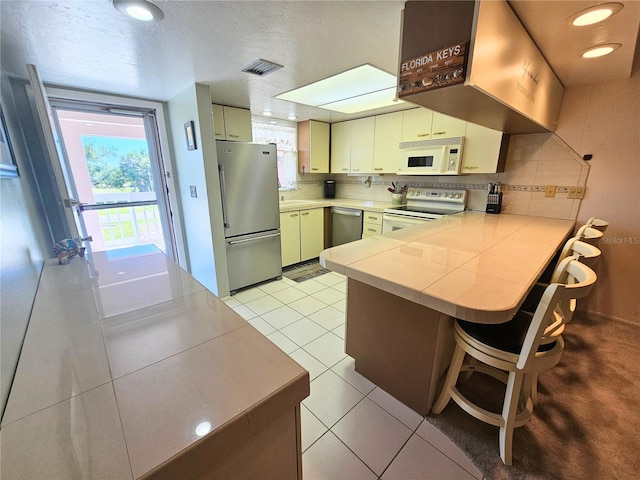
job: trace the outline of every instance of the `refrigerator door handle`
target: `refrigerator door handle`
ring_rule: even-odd
[[[268,238],[280,236],[280,233],[274,233],[276,234],[271,234],[263,236],[253,237],[248,239],[236,240],[227,241],[228,244],[231,245],[239,244],[258,240],[262,240],[266,238]]]
[[[228,220],[228,215],[226,201],[226,196],[225,179],[224,170],[222,165],[218,165],[221,193],[221,198],[223,219],[223,223],[225,228],[229,228],[230,226]]]

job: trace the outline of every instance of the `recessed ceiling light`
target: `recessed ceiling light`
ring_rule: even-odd
[[[585,26],[594,24],[605,20],[620,11],[623,7],[623,5],[619,3],[606,3],[593,6],[576,13],[567,19],[568,23],[575,26]]]
[[[160,8],[153,4],[145,0],[113,0],[113,6],[120,12],[131,18],[142,21],[159,21],[164,18],[164,14]]]
[[[272,112],[267,110],[266,110],[261,113],[265,116],[271,116],[272,114]]]
[[[618,43],[612,43],[610,44],[604,44],[592,47],[582,52],[581,55],[584,58],[595,58],[607,55],[620,48],[622,45]]]
[[[397,81],[396,76],[372,66],[373,65],[366,64],[302,87],[276,96],[279,99],[327,109],[345,113],[355,113],[396,104],[395,92]],[[363,100],[368,97],[368,101]]]
[[[289,119],[287,120],[292,120],[292,121],[297,119],[297,116],[292,114],[290,114],[287,118]]]

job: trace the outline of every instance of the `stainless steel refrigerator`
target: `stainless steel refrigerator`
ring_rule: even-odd
[[[231,293],[244,287],[282,276],[282,271],[276,146],[272,145],[223,141],[216,141],[222,201],[223,217],[230,287]]]

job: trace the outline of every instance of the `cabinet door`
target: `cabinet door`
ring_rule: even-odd
[[[300,262],[300,236],[299,211],[292,211],[290,212],[284,212],[280,213],[281,243],[282,263],[283,267]]]
[[[403,112],[397,112],[395,113],[380,115],[375,117],[374,144],[373,167],[373,173],[379,174],[384,173],[397,173],[399,168],[399,143],[401,139]]]
[[[329,160],[330,138],[330,127],[328,123],[314,121],[310,121],[310,143],[309,147],[310,153],[310,173],[329,173]]]
[[[433,115],[433,111],[423,108],[419,108],[403,111],[403,117],[401,141],[404,142],[410,141],[427,140],[431,140],[431,134]]]
[[[350,161],[350,122],[339,122],[331,125],[331,173],[349,173]]]
[[[465,135],[466,126],[466,122],[457,118],[442,114],[434,111],[431,132],[431,138],[434,139],[444,138],[461,137]]]
[[[250,110],[232,107],[224,106],[225,131],[227,140],[248,142],[252,142],[252,134],[251,115]]]
[[[223,106],[214,104],[212,106],[213,113],[214,127],[214,139],[219,140],[226,140],[225,128],[224,111]]]
[[[462,159],[461,173],[494,173],[504,171],[504,165],[506,161],[506,153],[508,146],[508,141],[509,137],[501,132],[486,127],[471,123],[467,123]]]
[[[324,208],[318,208],[316,209],[306,210],[300,211],[300,260],[303,261],[313,258],[318,257],[320,253],[324,248]]]
[[[374,136],[375,126],[375,117],[367,117],[360,119],[350,121],[351,125],[350,130],[351,135],[350,150],[350,173],[373,173],[373,167]]]

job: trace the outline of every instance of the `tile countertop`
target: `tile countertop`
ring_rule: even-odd
[[[161,252],[127,258],[101,251],[88,259],[74,258],[69,265],[47,264],[44,268],[12,389],[0,429],[2,478],[139,478],[160,465],[198,447],[235,421],[248,422],[259,412],[273,412],[275,403],[291,409],[310,393],[308,373]]]
[[[336,198],[334,199],[319,198],[317,199],[305,199],[280,201],[280,212],[284,212],[336,206],[342,207],[359,209],[369,211],[381,212],[385,209],[393,206],[390,202],[379,202],[367,200],[347,199]]]
[[[569,220],[507,214],[491,215],[478,212],[462,212],[420,225],[365,239],[325,250],[321,253],[320,262],[324,267],[346,275],[350,278],[380,289],[454,317],[482,323],[500,323],[510,320],[530,289],[574,226],[574,221]]]

